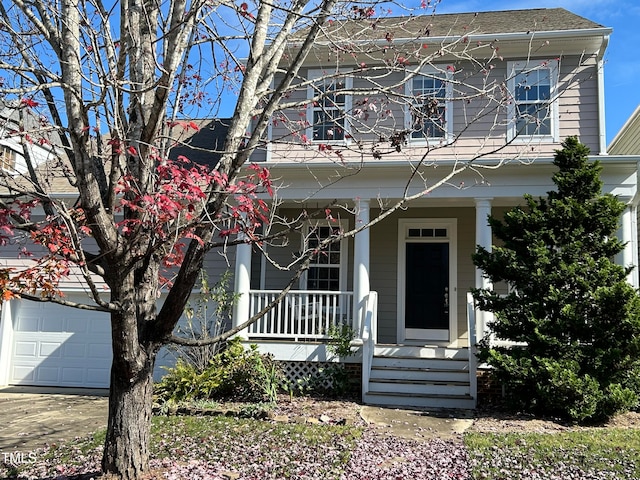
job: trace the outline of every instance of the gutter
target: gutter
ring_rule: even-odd
[[[598,27],[600,28],[544,31],[521,32],[509,33],[463,34],[465,35],[456,34],[442,36],[428,37],[402,38],[394,38],[391,44],[411,44],[417,41],[429,43],[435,43],[452,42],[461,38],[466,38],[471,42],[489,42],[508,40],[522,40],[529,41],[534,38],[541,39],[556,39],[571,38],[589,36],[599,36],[608,37],[614,30],[609,27]],[[359,40],[337,39],[334,41],[316,41],[316,46],[333,46],[337,43],[344,41],[355,44],[372,44],[389,45],[389,41],[382,39],[370,40],[372,39]],[[296,41],[290,43],[294,46],[299,45]]]

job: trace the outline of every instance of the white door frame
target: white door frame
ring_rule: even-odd
[[[457,218],[404,218],[398,220],[398,254],[397,277],[397,343],[415,342],[435,344],[451,344],[455,342],[458,334],[457,329]],[[405,327],[405,301],[406,287],[405,283],[406,269],[406,241],[414,242],[435,243],[449,242],[449,330],[435,331],[434,338],[407,338],[407,331]],[[409,228],[431,229],[442,228],[447,229],[447,237],[428,237],[408,238],[408,233]]]

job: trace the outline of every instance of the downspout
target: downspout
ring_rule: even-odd
[[[604,78],[604,54],[608,45],[610,36],[608,34],[603,37],[602,47],[598,56],[597,74],[598,94],[598,120],[599,142],[599,155],[608,155],[606,139],[605,103]]]

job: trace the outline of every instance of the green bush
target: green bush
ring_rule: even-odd
[[[520,409],[559,416],[575,421],[601,420],[623,410],[637,407],[640,396],[640,295],[627,279],[629,268],[614,263],[613,258],[625,248],[615,234],[625,205],[614,196],[602,193],[601,164],[589,160],[589,149],[570,136],[556,152],[554,164],[558,169],[552,178],[557,188],[538,200],[525,194],[525,206],[513,208],[500,220],[490,215],[488,220],[499,243],[490,249],[479,247],[472,261],[490,281],[492,287],[472,290],[479,309],[494,313],[494,320],[488,323],[490,333],[479,346],[479,358],[493,367],[495,375],[505,387],[508,402]],[[490,340],[494,337],[520,344],[510,348],[495,346]]]
[[[155,386],[154,393],[160,402],[179,402],[212,399],[229,399],[252,402],[275,402],[279,387],[284,381],[284,376],[276,362],[271,357],[260,353],[254,344],[246,351],[238,338],[228,341],[225,348],[211,359],[208,367],[200,371],[194,364],[178,359],[175,367],[166,369],[168,373]]]

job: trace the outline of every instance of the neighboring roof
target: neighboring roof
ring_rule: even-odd
[[[426,15],[419,16],[376,18],[338,22],[325,28],[324,32],[334,40],[341,38],[355,39],[370,37],[372,29],[382,32],[391,31],[394,39],[425,37],[444,37],[454,35],[475,34],[473,35],[490,34],[571,31],[607,28],[600,24],[587,19],[562,8],[540,8],[534,9]],[[295,34],[291,40],[297,40]]]
[[[171,137],[175,143],[170,152],[170,158],[176,160],[180,155],[192,162],[211,167],[215,167],[219,161],[227,134],[230,119],[197,119],[190,121],[177,121],[176,126],[171,132]],[[36,173],[46,191],[55,195],[72,194],[77,194],[77,190],[74,184],[75,177],[67,156],[62,156],[51,158],[36,168]],[[33,189],[27,174],[12,176],[0,171],[0,193],[5,193]],[[60,148],[58,152],[64,152]]]
[[[171,149],[170,157],[175,160],[178,156],[182,156],[195,163],[212,167],[216,166],[220,158],[229,127],[230,119],[204,119],[192,121],[197,125],[199,130],[191,132],[187,131],[185,137],[177,140],[179,143]]]
[[[640,155],[640,105],[636,109],[613,139],[608,148],[608,153],[612,155]]]

